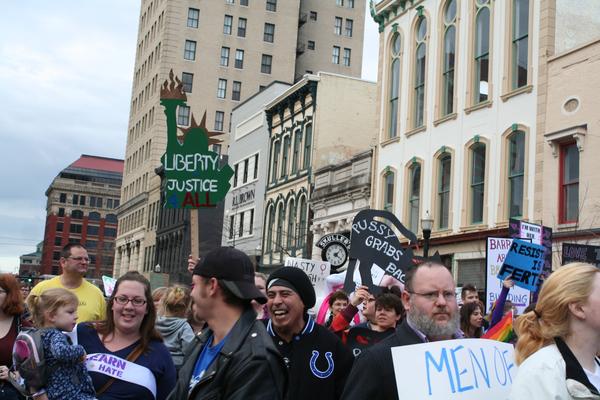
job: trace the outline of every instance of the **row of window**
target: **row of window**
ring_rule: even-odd
[[[114,209],[118,207],[120,203],[119,199],[108,198],[104,199],[103,197],[94,196],[90,196],[89,202],[88,206],[96,208],[102,208],[106,205],[106,209]],[[85,195],[73,194],[71,199],[72,205],[86,205],[86,201],[87,199]],[[67,193],[59,193],[59,202],[65,204],[67,203]]]
[[[229,216],[229,238],[230,240],[247,237],[253,235],[254,221],[254,208],[235,214]]]
[[[466,194],[464,198],[467,205],[467,218],[465,222],[469,225],[481,224],[485,222],[486,179],[488,166],[487,154],[487,144],[482,140],[476,137],[466,149],[467,159],[465,166],[467,170]],[[507,136],[505,172],[505,184],[500,192],[506,194],[506,218],[518,218],[523,217],[523,210],[526,156],[525,131],[515,131]],[[450,206],[452,195],[452,181],[453,159],[451,151],[445,149],[435,158],[433,171],[434,185],[434,219],[436,223],[435,229],[442,230],[450,228]],[[407,167],[407,177],[404,219],[407,223],[407,227],[413,232],[418,232],[420,218],[422,214],[421,210],[423,163],[415,158]],[[388,168],[383,175],[383,209],[394,212],[394,203],[396,192],[396,173]]]
[[[282,138],[274,140],[271,145],[272,155],[270,182],[273,184],[279,180],[284,179],[291,175],[297,174],[301,170],[306,170],[310,167],[311,157],[312,135],[312,124],[307,124],[304,128],[304,133],[300,127],[294,130],[293,134],[289,133],[284,134]],[[291,151],[291,164],[289,166],[290,156]]]
[[[472,107],[490,101],[491,53],[491,19],[494,3],[489,0],[477,0],[472,3],[470,26],[472,41],[468,50],[470,57],[468,68],[470,77],[468,105]],[[441,82],[438,97],[440,104],[437,118],[442,118],[456,112],[455,95],[456,80],[455,75],[455,65],[457,56],[458,16],[457,0],[446,0],[442,8],[442,14],[438,24],[441,45],[439,50],[440,60],[439,78]],[[412,64],[409,69],[410,79],[410,101],[409,123],[411,130],[425,125],[425,97],[427,81],[427,72],[428,40],[430,36],[429,20],[426,13],[420,12],[413,25],[410,43],[410,56]],[[510,86],[506,90],[512,91],[526,86],[530,79],[528,75],[529,59],[529,16],[531,4],[529,0],[508,0],[511,19],[508,29],[510,37],[510,50],[507,58],[510,65],[508,69]],[[388,138],[396,137],[398,128],[401,56],[404,52],[401,33],[394,28],[388,47],[388,80],[387,97],[388,109],[387,134]]]
[[[258,166],[259,154],[257,153],[238,162],[234,166],[233,189],[240,185],[246,184],[250,179],[254,180],[258,179]]]
[[[148,172],[137,178],[129,184],[124,187],[123,193],[124,201],[128,201],[142,192],[147,190],[148,180]]]
[[[353,0],[336,0],[336,5],[341,7],[345,6],[348,8],[354,8],[354,5],[355,1]]]
[[[71,223],[69,226],[69,232],[75,234],[83,234],[83,224]],[[99,236],[99,227],[92,225],[86,225],[86,235]],[[117,229],[109,227],[104,227],[103,232],[104,236],[112,238],[116,237]],[[64,228],[64,223],[58,222],[56,225],[56,232],[62,232]]]
[[[125,169],[127,173],[129,173],[141,166],[144,162],[150,158],[151,154],[152,139],[148,139],[145,143],[140,146],[135,152],[126,159],[125,164]]]
[[[302,194],[294,199],[293,195],[288,201],[286,205],[283,200],[277,202],[277,204],[267,204],[265,216],[267,227],[275,227],[275,229],[265,229],[263,249],[265,253],[289,253],[290,250],[303,249],[306,243],[307,229],[307,217],[308,211],[306,195]]]
[[[343,18],[341,17],[336,17],[338,16],[334,17],[334,34],[341,36],[343,32],[346,37],[352,37],[353,29],[353,20],[351,19],[346,19],[345,29],[343,29]]]
[[[69,216],[73,219],[84,219],[84,212],[81,210],[72,210]],[[88,221],[100,221],[101,217],[100,213],[93,211],[88,214]],[[106,223],[115,224],[117,223],[117,218],[115,214],[107,214],[105,218]],[[58,210],[57,217],[65,217],[65,208],[60,207]],[[118,207],[118,200],[114,200],[116,201]],[[106,199],[108,200],[112,201],[112,199]]]
[[[341,48],[338,46],[333,46],[332,59],[332,63],[335,64],[340,64],[340,54]],[[343,65],[346,66],[350,66],[351,64],[351,49],[347,48],[344,48],[343,61]],[[313,45],[314,47],[314,43],[313,41]]]

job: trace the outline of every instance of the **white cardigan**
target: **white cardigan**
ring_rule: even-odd
[[[519,366],[517,374],[512,386],[509,399],[516,400],[600,400],[600,396],[593,394],[584,384],[572,379],[566,379],[566,364],[560,352],[555,344],[551,344],[542,348],[530,356]]]

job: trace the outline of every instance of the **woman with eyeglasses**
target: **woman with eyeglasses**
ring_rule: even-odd
[[[572,263],[559,268],[546,279],[539,294],[538,301],[534,309],[520,316],[516,321],[516,332],[519,337],[516,348],[516,362],[519,368],[511,389],[510,400],[531,399],[550,399],[554,400],[581,399],[600,399],[600,360],[595,356],[600,350],[600,269],[592,265],[581,263]]]
[[[91,375],[98,399],[141,400],[164,400],[174,387],[176,378],[175,368],[169,352],[155,328],[156,311],[152,298],[150,284],[146,278],[138,272],[130,271],[117,280],[112,296],[108,300],[106,321],[89,324],[80,324],[77,328],[77,341],[85,348],[87,355],[86,365]]]

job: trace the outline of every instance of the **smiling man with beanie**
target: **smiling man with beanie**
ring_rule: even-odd
[[[348,375],[352,367],[353,357],[350,351],[343,345],[338,337],[326,328],[318,325],[306,312],[314,306],[316,299],[314,290],[309,278],[301,269],[290,267],[282,267],[271,274],[267,282],[267,303],[271,318],[267,323],[267,330],[288,367],[290,380],[287,400],[305,399],[318,400],[340,399]]]
[[[255,400],[269,399],[280,400],[284,398],[287,382],[286,368],[284,363],[261,322],[256,320],[256,315],[251,304],[252,299],[264,304],[267,300],[254,284],[254,269],[251,261],[245,253],[230,247],[222,247],[208,253],[194,268],[192,280],[194,285],[191,296],[195,304],[196,318],[206,321],[207,327],[197,334],[193,349],[179,373],[179,379],[175,388],[167,400],[179,400],[183,399],[198,400],[202,399]]]

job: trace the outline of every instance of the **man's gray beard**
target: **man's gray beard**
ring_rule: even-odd
[[[408,312],[408,318],[413,326],[427,337],[432,338],[451,339],[455,333],[459,330],[459,326],[460,322],[458,313],[454,313],[446,324],[438,324],[433,319],[417,310],[413,305]]]

